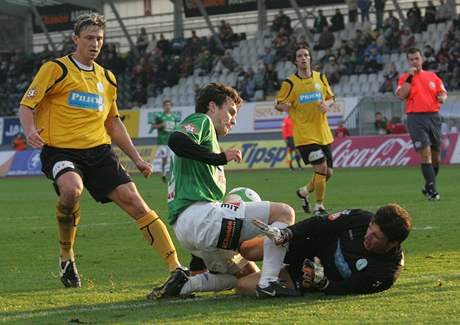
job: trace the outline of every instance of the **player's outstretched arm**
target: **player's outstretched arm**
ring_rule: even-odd
[[[132,161],[136,164],[136,166],[145,178],[152,174],[152,167],[148,162],[144,161],[135,147],[122,121],[117,117],[110,117],[106,120],[105,125],[108,133],[112,139],[120,148],[125,154],[129,156]]]

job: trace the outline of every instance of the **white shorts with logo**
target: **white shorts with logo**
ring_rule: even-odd
[[[173,152],[172,151],[169,147],[168,145],[159,145],[157,150],[155,154],[155,158],[158,159],[166,158],[168,159],[172,156]]]
[[[213,272],[235,274],[239,272],[248,262],[236,250],[241,242],[255,237],[261,234],[260,230],[252,224],[252,219],[258,219],[268,224],[270,207],[270,202],[266,201],[260,202],[252,202],[246,203],[242,202],[238,204],[217,202],[198,202],[193,204],[181,213],[173,226],[177,238],[183,247],[190,251],[194,255],[203,259],[208,269]]]

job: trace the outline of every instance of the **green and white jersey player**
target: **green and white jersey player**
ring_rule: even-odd
[[[170,100],[165,100],[163,103],[163,111],[157,114],[152,122],[152,128],[158,129],[157,142],[158,148],[155,155],[155,159],[161,159],[162,180],[166,182],[167,165],[169,164],[172,153],[168,146],[168,142],[170,134],[174,131],[176,127],[180,120],[179,116],[172,112],[172,108],[173,104]]]
[[[217,137],[226,136],[236,123],[236,117],[242,101],[236,90],[224,84],[212,83],[201,89],[197,98],[195,113],[187,117],[170,136],[169,147],[175,152],[168,187],[168,204],[169,212],[168,221],[173,227],[177,238],[183,247],[202,259],[210,272],[189,277],[184,273],[182,278],[177,277],[162,289],[166,296],[188,295],[197,291],[218,291],[235,287],[238,278],[259,270],[255,264],[244,259],[237,251],[240,244],[261,234],[260,230],[251,221],[256,218],[284,227],[293,223],[295,218],[294,210],[286,204],[266,201],[258,202],[223,202],[226,189],[226,182],[223,165],[231,161],[241,162],[241,150],[231,148],[221,152]],[[281,284],[278,275],[282,266],[286,248],[277,246],[267,239],[264,243],[264,252],[262,276],[257,288],[259,297],[293,296],[298,294]]]

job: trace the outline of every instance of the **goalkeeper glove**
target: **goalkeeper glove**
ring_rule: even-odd
[[[289,242],[292,237],[292,231],[288,228],[279,229],[279,228],[269,225],[257,219],[253,219],[252,222],[256,227],[260,229],[262,233],[263,233],[269,238],[278,246],[285,245],[289,243]]]
[[[322,265],[321,266],[320,261],[316,256],[312,262],[309,258],[304,260],[303,265],[303,286],[308,289],[323,290],[327,288],[329,284],[329,280],[327,278],[324,274],[324,269]]]

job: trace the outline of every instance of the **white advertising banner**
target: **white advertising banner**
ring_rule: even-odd
[[[245,102],[238,113],[236,124],[231,132],[233,134],[275,132],[281,130],[282,120],[288,115],[283,112],[279,112],[274,109],[273,101],[268,102]],[[329,123],[332,129],[336,127],[339,121],[344,120],[352,111],[358,103],[358,97],[352,97],[348,98],[337,98],[333,109],[328,114]],[[151,126],[155,114],[162,111],[161,107],[156,109],[144,109],[140,111],[139,128],[139,137],[156,137],[157,133]],[[195,108],[192,106],[186,106],[182,107],[174,107],[173,110],[179,114],[182,119],[193,113]]]
[[[459,164],[460,162],[460,139],[457,138],[457,141],[454,149],[452,155],[450,162],[452,164]]]

